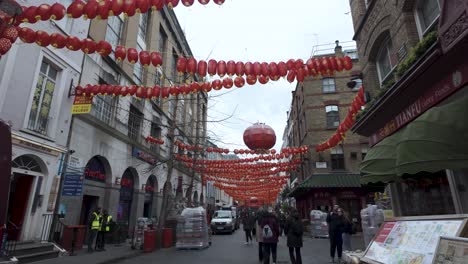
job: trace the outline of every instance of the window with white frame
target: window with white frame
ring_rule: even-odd
[[[342,146],[339,145],[332,149],[331,150],[331,166],[332,170],[343,170],[345,169],[344,158],[344,154]]]
[[[327,128],[337,128],[339,125],[340,120],[339,119],[339,109],[337,105],[330,105],[325,107],[326,112]]]
[[[113,16],[108,18],[108,21],[106,33],[105,40],[111,44],[113,48],[114,48],[121,43],[120,42],[123,26],[123,20],[122,16]]]
[[[46,61],[42,61],[39,74],[34,92],[31,108],[29,116],[28,127],[29,130],[45,135],[47,135],[48,129],[47,129],[49,122],[49,115],[51,111],[52,103],[53,98],[59,72],[57,68],[53,67],[50,63]]]
[[[333,78],[323,78],[322,81],[322,89],[324,93],[331,93],[336,91],[335,83],[335,79]]]
[[[73,23],[73,19],[67,16],[66,15],[63,19],[59,20],[54,20],[54,23],[66,33],[70,33]],[[67,7],[71,5],[73,1],[74,0],[61,0],[60,3]]]
[[[115,114],[115,109],[117,103],[117,99],[116,97],[108,96],[104,96],[98,95],[93,97],[93,103],[92,112],[94,116],[106,124],[110,126],[112,126]]]
[[[438,0],[419,0],[416,5],[415,14],[418,26],[418,30],[421,38],[428,32],[432,29],[440,15],[440,5]]]
[[[390,75],[392,71],[395,67],[395,63],[392,59],[392,47],[390,38],[387,38],[383,43],[380,48],[376,59],[376,63],[379,79],[382,84]]]

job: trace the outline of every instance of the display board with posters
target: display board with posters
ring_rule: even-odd
[[[435,257],[434,258],[433,264],[464,264],[468,263],[468,238],[452,237],[441,237],[439,241]]]
[[[440,236],[447,236],[456,237],[461,235],[465,229],[468,215],[447,215],[445,216],[407,217],[401,218],[397,218],[393,221],[385,222],[367,248],[363,258],[360,260],[366,263],[375,263],[395,264],[399,263],[418,264],[432,264]]]

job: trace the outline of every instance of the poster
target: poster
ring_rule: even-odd
[[[441,237],[439,243],[436,254],[433,264],[464,264],[468,263],[468,238],[450,237]]]
[[[463,223],[463,220],[420,220],[418,221],[402,221],[386,222],[370,245],[365,255],[365,258],[382,263],[393,264],[399,264],[403,263],[414,264],[432,264],[439,239],[442,236],[455,236]]]
[[[92,103],[93,97],[91,96],[82,96],[76,95],[74,101],[72,108],[72,114],[87,114],[91,112]]]

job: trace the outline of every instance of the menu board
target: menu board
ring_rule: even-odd
[[[464,264],[468,263],[468,238],[450,237],[441,237],[439,242],[433,264]]]
[[[365,262],[375,263],[398,264],[402,263],[413,264],[432,264],[439,239],[442,236],[457,236],[459,232],[464,225],[464,220],[419,220],[399,221],[385,222],[382,226],[379,232],[369,246],[362,260]]]

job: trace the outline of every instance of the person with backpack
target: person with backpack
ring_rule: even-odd
[[[292,264],[302,264],[301,252],[301,248],[303,245],[303,237],[304,227],[299,215],[298,211],[296,209],[292,209],[291,212],[290,217],[287,219],[284,230],[287,237],[287,245],[289,249],[290,260]]]
[[[268,211],[262,219],[261,229],[263,240],[263,264],[270,264],[270,252],[272,256],[273,264],[276,264],[277,258],[277,246],[280,229],[279,231],[279,225],[277,217],[273,214],[273,210],[269,209]]]

